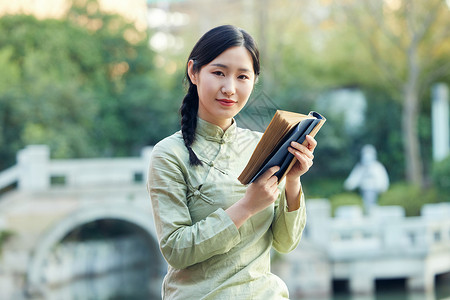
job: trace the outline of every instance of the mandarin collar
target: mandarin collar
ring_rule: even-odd
[[[223,144],[231,141],[235,138],[236,134],[236,128],[237,130],[236,122],[233,117],[232,122],[229,128],[225,131],[220,127],[214,124],[208,122],[200,118],[197,118],[197,122],[196,133],[204,137],[205,139]]]

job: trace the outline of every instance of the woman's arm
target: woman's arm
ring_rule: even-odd
[[[299,207],[297,210],[289,211],[287,204],[287,199],[286,190],[281,194],[276,206],[275,211],[274,219],[272,223],[273,242],[273,246],[278,252],[287,253],[296,248],[301,239],[304,228],[306,224],[306,207],[303,193],[300,186],[299,195],[297,201],[299,203]]]
[[[293,154],[297,160],[297,161],[291,169],[286,176],[286,183],[285,190],[286,194],[288,211],[294,211],[300,208],[300,200],[301,188],[300,177],[308,171],[313,164],[313,159],[314,157],[313,152],[317,144],[316,140],[307,134],[306,139],[309,145],[305,146],[296,142],[292,142],[290,147],[288,148],[289,152]]]
[[[285,190],[286,197],[287,201],[287,208],[288,212],[297,211],[300,207],[300,198],[302,191],[301,187],[301,183],[299,179],[286,179]]]
[[[186,195],[188,190],[181,168],[181,164],[175,155],[168,154],[156,146],[153,150],[149,170],[148,189],[151,199],[155,223],[161,252],[168,263],[175,268],[182,269],[203,261],[215,255],[226,253],[240,242],[240,235],[235,225],[223,209],[218,209],[200,221],[193,224],[187,203]]]
[[[284,253],[292,251],[299,244],[303,230],[306,224],[306,211],[304,195],[302,189],[300,177],[307,172],[312,165],[313,151],[317,143],[311,136],[307,136],[308,146],[305,146],[298,143],[292,143],[288,150],[296,157],[297,161],[286,176],[284,191],[281,195],[280,200],[276,209],[275,216],[272,226],[273,236],[274,236],[273,247],[278,251]]]

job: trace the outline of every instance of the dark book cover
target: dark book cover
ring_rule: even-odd
[[[291,120],[282,124],[269,125],[264,134],[262,140],[266,135],[266,143],[269,136],[277,133],[275,132],[268,132],[272,130],[281,130],[285,129],[284,126],[288,126],[289,122],[295,122],[294,126],[281,139],[276,145],[272,146],[274,148],[258,169],[255,174],[249,174],[251,166],[247,165],[247,166],[239,177],[241,183],[246,184],[250,183],[257,179],[262,174],[270,168],[274,166],[280,166],[280,170],[274,175],[278,177],[280,182],[296,161],[294,155],[289,152],[288,148],[291,142],[295,141],[301,144],[306,143],[305,141],[306,135],[316,136],[315,135],[326,120],[323,116],[316,112],[311,112],[307,115],[298,114],[299,120],[296,122],[291,119],[297,115],[289,112]],[[274,117],[273,122],[277,122],[275,117],[279,117],[283,112],[278,110]],[[258,152],[259,143],[254,152]],[[252,177],[248,181],[248,174]],[[251,164],[252,159],[248,162]],[[252,162],[257,164],[259,162]]]

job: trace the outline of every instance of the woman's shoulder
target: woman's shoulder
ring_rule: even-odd
[[[179,131],[163,139],[154,145],[152,152],[152,156],[164,157],[177,156],[181,154],[187,153],[182,136],[181,131]]]
[[[184,145],[181,132],[176,132],[155,144],[150,155],[149,166],[149,176],[150,180],[163,180],[183,182],[184,181],[183,177],[189,161],[189,156],[185,146]]]

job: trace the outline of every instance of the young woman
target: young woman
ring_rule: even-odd
[[[155,222],[161,251],[169,266],[162,288],[163,299],[288,299],[288,290],[283,281],[270,272],[270,251],[272,247],[283,253],[293,250],[299,243],[306,219],[304,198],[299,178],[311,167],[316,140],[307,136],[308,148],[294,142],[288,150],[299,160],[280,184],[274,175],[279,168],[274,166],[248,186],[242,185],[237,179],[250,157],[260,138],[261,133],[239,128],[233,118],[245,105],[251,93],[260,70],[259,54],[255,42],[248,33],[233,26],[226,25],[214,28],[202,36],[193,49],[188,59],[186,70],[188,89],[180,110],[182,116],[181,130],[159,142],[153,149],[149,172],[148,188],[152,202]]]

